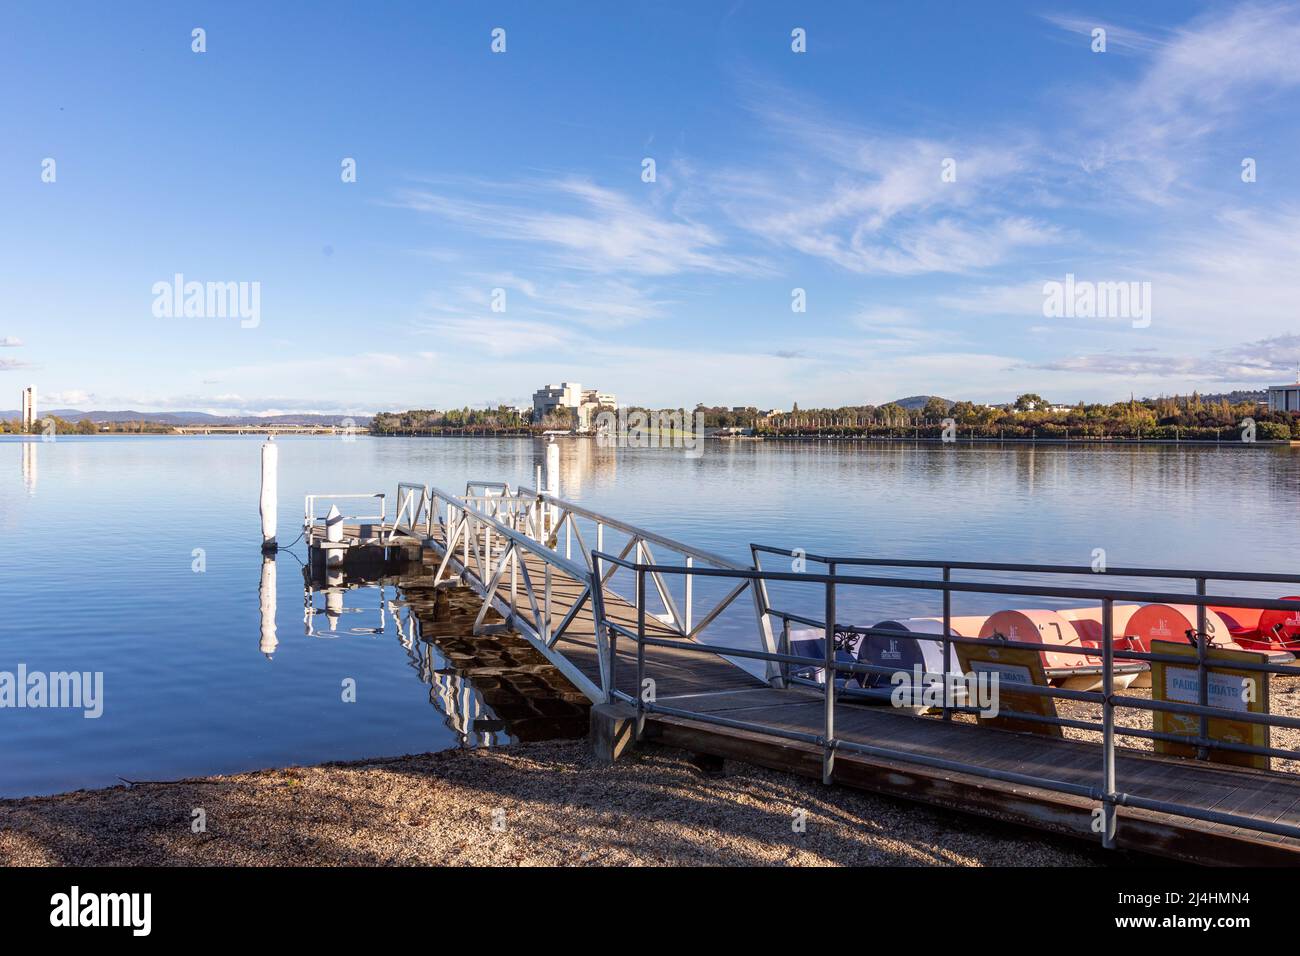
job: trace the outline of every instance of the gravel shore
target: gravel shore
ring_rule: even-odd
[[[584,741],[554,741],[494,749],[478,749],[133,785],[53,796],[0,801],[0,865],[807,865],[1076,866],[1123,862],[1090,845],[841,788],[830,789],[800,777],[727,762],[725,773],[699,766],[685,753],[653,746],[610,767],[596,762]],[[1272,712],[1300,716],[1300,679],[1273,677]],[[1063,716],[1099,720],[1099,706],[1057,701]],[[1150,713],[1124,710],[1116,715],[1120,725],[1150,727]],[[1300,732],[1274,728],[1273,746],[1300,748]],[[1096,734],[1066,729],[1067,737],[1096,740]],[[1148,749],[1151,742],[1129,737],[1125,745]],[[1294,762],[1274,761],[1275,769],[1296,772]],[[195,833],[192,825],[200,809],[206,827]],[[806,829],[797,833],[793,823],[802,811]],[[1149,691],[1133,690],[1130,696],[1149,697]]]
[[[722,774],[696,765],[682,752],[653,747],[609,767],[596,762],[583,742],[551,742],[499,749],[472,750],[134,785],[48,797],[0,801],[0,865],[811,865],[1072,866],[1119,862],[1089,845],[821,784],[803,778],[729,763]],[[206,832],[191,831],[197,809],[204,812]],[[806,831],[795,832],[796,813],[805,812]]]

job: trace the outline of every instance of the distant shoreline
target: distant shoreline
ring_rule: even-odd
[[[1102,438],[1083,439],[1006,437],[965,437],[948,441],[933,437],[803,435],[716,436],[704,436],[707,442],[828,444],[927,445],[947,445],[970,446],[981,445],[1074,446],[1078,447],[1147,445],[1249,448],[1262,447],[1300,447],[1300,440],[1259,439],[1255,441],[1194,439]],[[252,429],[242,432],[216,431],[209,433],[185,432],[102,432],[86,434],[72,433],[59,434],[47,443],[40,435],[0,434],[0,442],[48,444],[69,439],[126,438],[198,438],[229,437],[233,438],[298,437],[346,440],[340,433],[308,431],[263,431]],[[551,437],[595,441],[597,436],[590,434],[574,434],[551,436],[513,431],[491,432],[465,432],[455,430],[438,433],[384,433],[358,432],[355,437],[376,438],[523,439],[544,441]],[[610,447],[629,447],[625,442],[617,442]],[[679,450],[681,445],[673,445],[667,450]]]
[[[1146,445],[1232,447],[1300,447],[1300,440],[1286,440],[1260,439],[1253,442],[1243,442],[1239,440],[1122,438],[1118,437],[1079,439],[1018,437],[965,437],[947,441],[935,437],[806,435],[776,435],[732,436],[710,435],[703,439],[712,442],[771,442],[857,444],[1002,445],[1006,444],[1079,446]],[[437,433],[400,433],[370,434],[376,438],[459,438],[468,439],[513,437],[543,439],[547,436],[537,434],[464,432],[450,431]],[[572,439],[595,440],[597,436],[590,434],[569,434],[554,437]],[[613,447],[624,447],[620,442]]]
[[[1233,440],[1222,441],[1202,439],[1095,438],[1091,439],[970,437],[945,441],[939,438],[923,437],[831,436],[757,436],[748,440],[784,442],[879,443],[883,444],[986,445],[1014,444],[1033,445],[1064,445],[1084,447],[1102,445],[1162,445],[1175,446],[1190,445],[1220,447],[1251,447],[1255,446],[1300,447],[1300,440],[1259,440],[1252,442]],[[735,440],[728,438],[718,438],[722,441]]]

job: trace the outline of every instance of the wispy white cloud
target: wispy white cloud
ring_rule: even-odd
[[[401,190],[395,204],[453,222],[485,238],[540,245],[550,251],[555,264],[594,272],[662,276],[686,273],[754,274],[761,270],[759,262],[724,251],[724,236],[707,224],[674,217],[616,191],[582,179],[573,178],[549,182],[493,184],[486,194],[473,199],[417,188]],[[548,203],[562,208],[547,209]]]
[[[474,352],[500,356],[534,352],[541,349],[551,350],[572,344],[576,339],[575,333],[564,327],[547,322],[504,319],[499,315],[490,319],[446,317],[423,325],[421,329],[441,339],[446,339]]]
[[[899,274],[936,273],[969,273],[1005,263],[1013,252],[1059,241],[1061,229],[1045,222],[1027,217],[1007,217],[981,222],[946,217],[900,230],[892,240],[877,239],[871,231],[861,228],[854,230],[845,247],[834,241],[825,247],[831,258],[853,271]]]
[[[1296,327],[1297,265],[1300,260],[1300,208],[1285,206],[1266,212],[1226,207],[1199,224],[1168,231],[1159,247],[1147,251],[1143,258],[1095,254],[1061,263],[1055,272],[1040,272],[1035,278],[1006,284],[985,284],[936,297],[941,307],[974,315],[995,315],[1043,321],[1043,282],[1063,280],[1066,271],[1074,273],[1078,279],[1099,282],[1151,282],[1152,307],[1151,334],[1176,336],[1185,343],[1189,337],[1211,343],[1246,328],[1261,336],[1281,334]],[[1116,325],[1116,320],[1098,319],[1096,328]]]
[[[1212,350],[1206,355],[1155,353],[1149,351],[1109,352],[1075,355],[1030,366],[1039,369],[1080,372],[1126,379],[1136,376],[1146,379],[1177,378],[1181,382],[1223,385],[1243,383],[1259,386],[1292,380],[1300,366],[1300,334],[1289,334]]]
[[[95,401],[94,394],[80,389],[69,389],[46,393],[40,397],[46,406],[85,407]]]
[[[653,288],[615,277],[583,278],[579,280],[543,278],[534,279],[506,272],[477,274],[481,284],[477,287],[461,286],[460,291],[463,303],[479,308],[490,306],[489,296],[492,289],[500,288],[507,293],[507,309],[513,312],[525,307],[530,315],[609,328],[662,316],[671,303],[657,295]],[[523,293],[524,302],[512,294],[516,292]]]
[[[1060,14],[1051,13],[1042,15],[1043,19],[1057,27],[1077,36],[1087,38],[1084,48],[1090,50],[1094,31],[1099,28],[1105,29],[1106,53],[1148,53],[1158,48],[1164,41],[1161,36],[1142,32],[1132,28],[1117,25],[1110,21]]]
[[[1300,84],[1300,9],[1293,3],[1242,4],[1225,13],[1218,10],[1186,27],[1175,30],[1171,39],[1161,46],[1152,65],[1129,97],[1137,109],[1150,109],[1169,117],[1184,117],[1189,113],[1200,118],[1189,123],[1187,132],[1205,132],[1204,118],[1249,112],[1258,104],[1252,98],[1262,90],[1281,93]]]
[[[1249,4],[1215,9],[1183,26],[1166,31],[1158,39],[1112,27],[1122,46],[1139,55],[1137,77],[1125,73],[1106,85],[1080,88],[1057,94],[1072,122],[1062,125],[1062,135],[1049,151],[1053,162],[1073,166],[1082,173],[1072,185],[1114,191],[1156,206],[1167,206],[1197,195],[1197,167],[1216,158],[1195,147],[1208,137],[1249,119],[1258,121],[1270,107],[1280,105],[1300,84],[1300,7],[1287,3]]]
[[[1011,252],[1060,241],[1060,228],[1019,211],[1019,193],[1033,186],[1030,141],[1022,134],[1004,130],[974,139],[955,135],[947,139],[891,135],[824,117],[812,104],[796,102],[787,94],[765,90],[765,95],[751,97],[751,108],[773,144],[761,167],[731,166],[701,183],[731,220],[759,240],[829,261],[853,273],[901,275],[972,272],[1005,262]]]
[[[405,352],[372,351],[279,359],[272,357],[255,363],[203,369],[193,380],[222,384],[221,390],[180,391],[98,392],[94,397],[100,408],[132,408],[144,411],[203,411],[222,415],[301,413],[326,414],[368,414],[378,407],[390,407],[390,402],[401,404],[394,396],[412,394],[412,383],[420,383],[443,371],[446,359],[440,349]],[[275,392],[268,390],[268,383],[274,383]],[[402,407],[410,407],[408,398]]]
[[[914,350],[942,346],[946,348],[952,347],[954,337],[952,332],[910,309],[894,306],[879,306],[865,309],[852,318],[852,325],[866,334],[854,342],[857,347],[868,346],[875,349],[893,348]]]

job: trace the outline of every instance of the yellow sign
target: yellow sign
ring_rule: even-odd
[[[1207,651],[1208,705],[1242,713],[1269,713],[1269,685],[1267,673],[1242,670],[1223,665],[1237,663],[1266,663],[1267,654],[1210,647]],[[1200,681],[1196,664],[1197,650],[1192,644],[1158,641],[1151,641],[1151,653],[1189,658],[1189,665],[1152,662],[1152,700],[1198,704]],[[1264,747],[1270,746],[1269,725],[1215,717],[1208,720],[1208,737],[1213,740]],[[1200,718],[1193,714],[1153,711],[1153,729],[1157,732],[1181,736],[1199,736]],[[1208,759],[1222,763],[1270,770],[1269,756],[1210,749]],[[1180,756],[1194,756],[1196,746],[1156,740],[1153,745],[1156,752]]]
[[[1034,650],[1002,647],[991,639],[978,645],[955,644],[959,665],[965,674],[998,674],[998,709],[1052,717],[1057,717],[1054,698],[1015,691],[1016,685],[1028,685],[1047,686],[1041,654]],[[1002,729],[1058,737],[1064,736],[1059,725],[1000,716],[990,718],[980,717],[978,722]]]

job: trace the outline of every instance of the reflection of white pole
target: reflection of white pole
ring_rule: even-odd
[[[336,631],[338,623],[344,609],[343,593],[344,576],[342,570],[336,568],[327,571],[326,607],[325,608],[330,632]]]
[[[22,443],[22,470],[24,483],[29,494],[34,495],[36,490],[38,475],[38,448],[35,442],[27,441]]]
[[[560,449],[557,443],[553,440],[546,445],[546,453],[547,469],[546,473],[547,489],[547,494],[554,498],[560,498]],[[550,522],[553,529],[558,519],[558,508],[552,505],[550,509]]]
[[[270,436],[262,446],[261,465],[261,480],[260,511],[263,541],[262,545],[263,551],[272,551],[277,548],[276,533],[278,449],[274,442],[274,436]]]
[[[276,562],[274,556],[264,554],[259,589],[259,598],[261,622],[261,635],[259,649],[270,660],[278,644],[276,633]]]

